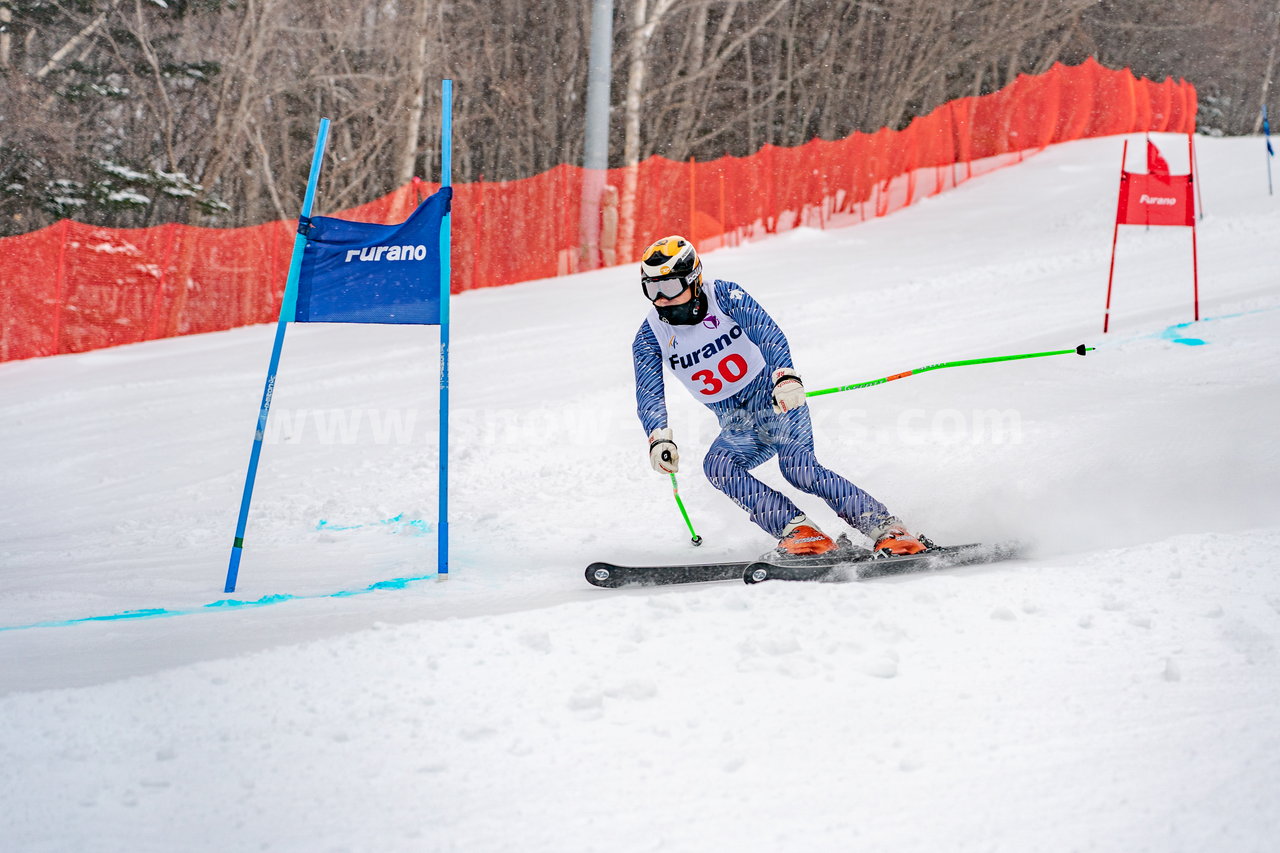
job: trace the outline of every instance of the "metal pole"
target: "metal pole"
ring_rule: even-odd
[[[601,264],[601,198],[607,179],[609,144],[610,94],[613,33],[613,0],[593,0],[588,72],[584,149],[584,163],[580,227],[583,265],[587,269],[594,269]]]

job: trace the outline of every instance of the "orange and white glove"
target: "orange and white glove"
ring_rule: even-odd
[[[679,456],[678,449],[672,438],[672,431],[669,427],[652,430],[649,436],[649,454],[652,467],[659,473],[668,474],[678,473],[679,467]]]
[[[773,410],[778,413],[785,413],[806,405],[807,403],[804,387],[800,378],[792,367],[774,369],[772,376],[774,384],[773,391]]]

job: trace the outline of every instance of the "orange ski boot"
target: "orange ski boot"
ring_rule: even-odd
[[[790,521],[784,528],[783,535],[778,544],[777,549],[780,553],[796,556],[804,555],[809,556],[824,554],[836,549],[836,543],[813,525],[804,514]]]
[[[898,556],[916,554],[928,549],[928,541],[924,537],[911,535],[902,523],[895,518],[880,526],[871,536],[874,542],[873,551],[888,556]]]

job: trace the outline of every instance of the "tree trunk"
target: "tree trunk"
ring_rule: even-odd
[[[624,100],[624,178],[620,210],[619,251],[630,255],[635,236],[635,215],[640,145],[640,115],[646,68],[646,48],[652,29],[647,22],[647,0],[633,0],[631,17],[633,25],[630,39],[628,77]]]
[[[624,102],[624,165],[625,169],[621,202],[618,250],[625,260],[634,250],[636,225],[635,220],[637,199],[638,173],[641,151],[640,127],[644,88],[646,83],[648,46],[659,21],[672,7],[677,0],[658,0],[650,7],[647,0],[633,0],[631,17],[632,27],[630,42],[628,77]]]
[[[42,68],[37,71],[34,76],[36,80],[41,80],[54,70],[63,59],[98,29],[118,4],[119,0],[115,0],[106,10],[102,12],[54,53]]]
[[[409,89],[406,125],[395,173],[397,184],[407,183],[413,178],[418,154],[423,115],[426,103],[426,78],[429,45],[428,26],[431,4],[426,0],[417,0],[416,14],[413,23],[417,31],[412,41],[413,48],[410,57],[408,74],[409,78]]]
[[[1265,72],[1263,77],[1263,81],[1260,102],[1260,109],[1254,123],[1253,134],[1261,132],[1263,119],[1261,109],[1266,107],[1268,100],[1270,87],[1274,74],[1277,50],[1277,42],[1280,38],[1280,3],[1278,3],[1273,18],[1272,35]]]
[[[12,21],[12,10],[7,6],[0,6],[0,69],[9,70],[11,63],[11,37],[10,28]]]

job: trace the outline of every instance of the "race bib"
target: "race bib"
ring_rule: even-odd
[[[760,350],[747,336],[742,328],[720,309],[713,286],[707,289],[708,311],[702,322],[691,326],[670,325],[660,320],[655,309],[649,313],[648,322],[661,347],[665,365],[695,397],[706,404],[728,398],[744,388],[765,368],[765,360]]]

